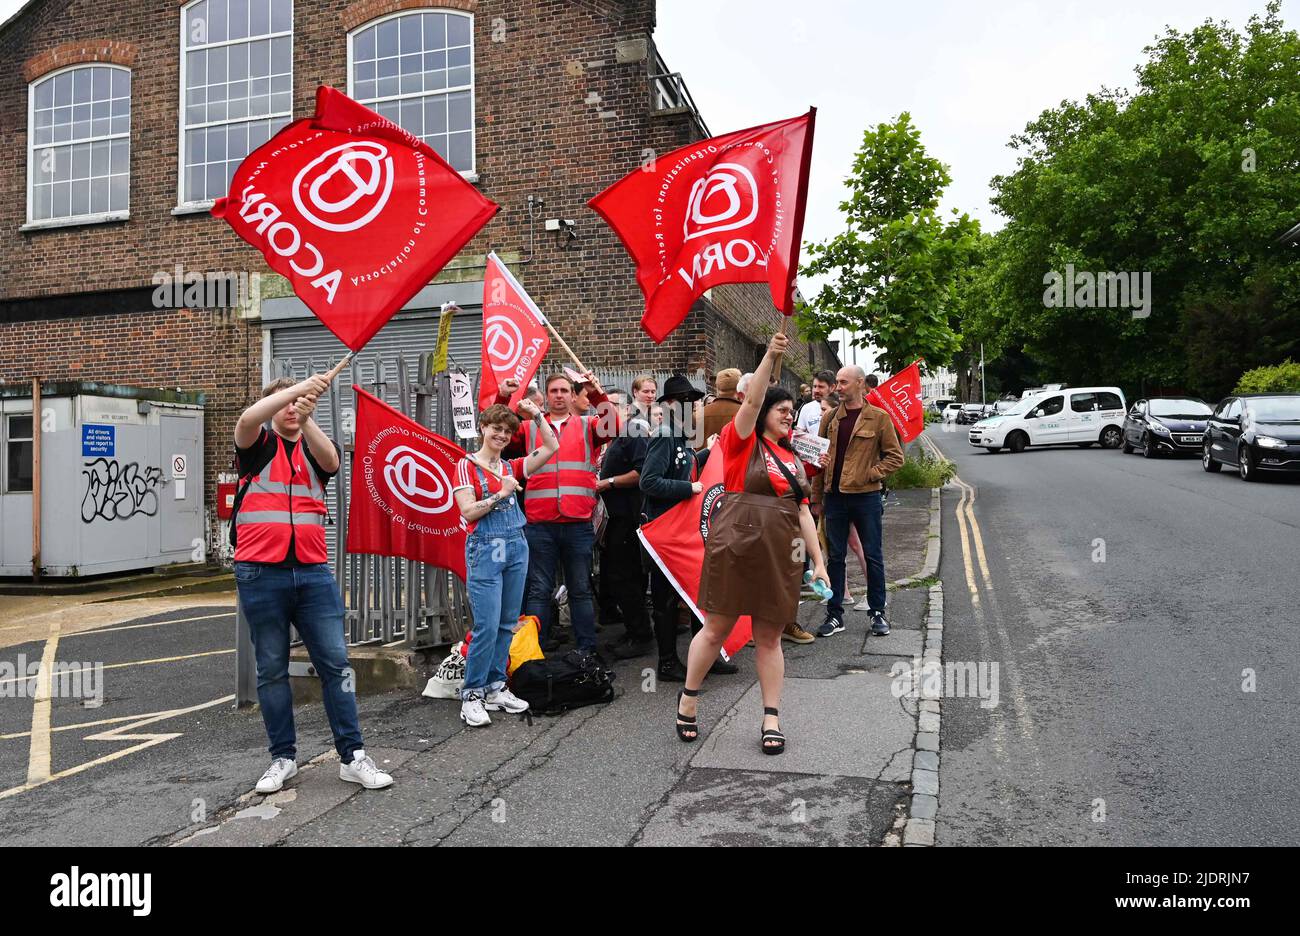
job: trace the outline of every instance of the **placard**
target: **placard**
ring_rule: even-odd
[[[821,456],[828,452],[830,445],[830,439],[795,428],[791,438],[792,447],[800,459],[806,463],[816,466],[820,465]]]
[[[452,417],[458,439],[471,439],[477,437],[477,431],[472,390],[468,375],[460,372],[450,372],[448,375],[450,383]]]

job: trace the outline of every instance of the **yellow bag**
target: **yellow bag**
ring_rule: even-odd
[[[507,669],[508,675],[512,675],[516,668],[525,662],[545,658],[539,643],[539,629],[540,623],[536,616],[525,615],[518,618],[519,622],[511,642]]]

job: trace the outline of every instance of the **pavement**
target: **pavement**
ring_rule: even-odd
[[[166,606],[118,604],[111,615],[73,603],[45,612],[42,626],[0,616],[0,626],[30,639],[9,641],[0,661],[40,660],[57,634],[56,659],[104,663],[102,700],[0,698],[0,844],[226,845],[243,844],[545,844],[551,845],[780,844],[901,845],[912,805],[913,770],[939,766],[927,750],[917,757],[919,701],[896,697],[890,669],[923,654],[927,614],[936,598],[925,560],[939,558],[932,543],[930,490],[891,493],[885,520],[888,578],[912,580],[890,592],[890,636],[868,637],[865,613],[848,611],[846,632],[807,646],[785,642],[786,678],[781,724],[790,742],[780,758],[761,754],[758,739],[761,711],[751,649],[738,653],[739,675],[708,678],[700,699],[701,741],[682,745],[673,734],[674,684],[657,685],[650,658],[616,663],[618,696],[611,704],[529,721],[501,714],[485,729],[465,729],[454,701],[424,699],[411,689],[358,699],[368,753],[398,781],[386,791],[369,791],[341,782],[327,724],[319,704],[296,708],[300,774],[270,798],[250,792],[268,761],[260,716],[231,709],[233,616],[222,596],[194,595]],[[813,630],[824,615],[821,604],[803,603],[799,620]],[[857,596],[865,590],[860,571],[850,568],[849,588]],[[618,639],[618,628],[602,632],[603,643]]]
[[[927,433],[958,467],[958,480],[943,493],[944,663],[998,663],[1000,699],[990,708],[975,698],[944,699],[936,842],[941,845],[1211,845],[1300,844],[1300,789],[1295,782],[1295,751],[1300,744],[1295,688],[1300,681],[1300,577],[1295,574],[1300,536],[1300,483],[1281,481],[1245,484],[1227,472],[1207,475],[1196,458],[1145,459],[1113,450],[1067,446],[992,455],[968,445],[965,429]]]

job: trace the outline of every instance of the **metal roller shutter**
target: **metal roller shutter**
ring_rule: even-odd
[[[330,393],[318,403],[314,419],[331,436],[332,408],[339,400],[343,437],[336,439],[346,450],[353,444],[351,429],[355,415],[353,382],[406,413],[414,417],[414,394],[404,407],[399,401],[399,360],[405,365],[409,381],[416,381],[420,353],[435,351],[439,314],[437,310],[398,313],[366,345],[335,382]],[[347,353],[347,348],[317,320],[313,318],[266,324],[271,334],[271,377],[286,375],[301,379],[310,373],[326,371]],[[482,320],[481,311],[461,310],[453,321],[449,343],[449,358],[476,381],[481,349]],[[346,457],[334,484],[349,485],[348,461]],[[327,539],[330,563],[334,562],[336,547],[333,526]],[[333,513],[334,498],[331,490],[330,505]]]

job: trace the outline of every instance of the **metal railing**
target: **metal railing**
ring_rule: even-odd
[[[696,123],[702,137],[712,136],[680,72],[671,72],[655,46],[651,42],[651,54],[649,58],[649,77],[651,93],[651,107],[653,111],[687,111]]]

